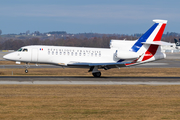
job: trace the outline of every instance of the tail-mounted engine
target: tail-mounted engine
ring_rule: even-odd
[[[115,57],[119,58],[120,59],[135,59],[139,57],[139,55],[135,52],[128,51],[124,51],[116,50]]]

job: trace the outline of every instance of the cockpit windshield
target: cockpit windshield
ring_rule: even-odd
[[[28,52],[28,49],[26,48],[21,48],[16,51],[20,52]]]
[[[25,48],[24,47],[23,52],[27,52],[29,50]]]
[[[16,51],[20,52],[22,51],[22,48],[21,48]]]

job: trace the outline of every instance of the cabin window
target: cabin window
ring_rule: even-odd
[[[68,56],[70,54],[68,51]]]
[[[58,55],[58,51],[56,51],[56,55]]]
[[[62,53],[63,52],[59,52],[60,56]]]
[[[54,51],[52,51],[52,55],[54,55]]]
[[[84,51],[84,57],[86,55]]]
[[[93,53],[91,53],[91,56],[93,56]]]
[[[50,51],[48,51],[49,56],[50,55]]]
[[[66,55],[66,52],[64,52],[64,55]]]
[[[81,56],[81,52],[80,51],[79,56]]]
[[[75,56],[77,56],[77,52],[76,51]]]
[[[73,52],[71,52],[71,56],[73,56]]]

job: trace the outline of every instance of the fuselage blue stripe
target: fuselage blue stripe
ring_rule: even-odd
[[[160,23],[155,23],[147,32],[142,35],[132,47],[131,49],[133,52],[137,52],[142,46],[143,44],[140,42],[146,42],[146,41],[155,29],[158,25]]]
[[[116,62],[123,62],[124,60],[125,59],[121,59]]]

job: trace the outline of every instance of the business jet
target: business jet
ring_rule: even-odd
[[[180,40],[179,38],[179,42],[175,37],[174,42],[175,40],[176,49],[180,49],[180,42],[179,44]]]
[[[179,41],[175,38],[174,41],[174,43],[168,43],[172,45],[166,45],[162,46],[162,50],[165,52],[167,52],[171,51],[172,54],[174,51],[178,52],[176,51],[180,49],[180,42],[179,44],[180,38]]]
[[[92,72],[93,76],[96,77],[100,77],[101,73],[98,69],[103,69],[107,70],[113,68],[117,68],[126,67],[130,66],[137,65],[165,58],[167,56],[161,50],[161,46],[164,45],[169,45],[168,43],[161,41],[161,38],[165,28],[167,21],[168,20],[163,20],[155,19],[157,20],[152,20],[156,23],[155,24],[137,40],[133,41],[127,40],[111,40],[110,43],[110,48],[100,48],[78,47],[56,46],[34,45],[26,46],[22,47],[16,51],[3,56],[3,58],[7,60],[14,61],[17,63],[25,62],[26,64],[26,68],[25,72],[28,73],[29,63],[36,63],[36,64],[40,63],[51,64],[63,67],[86,68],[90,69],[89,70],[88,72]]]

